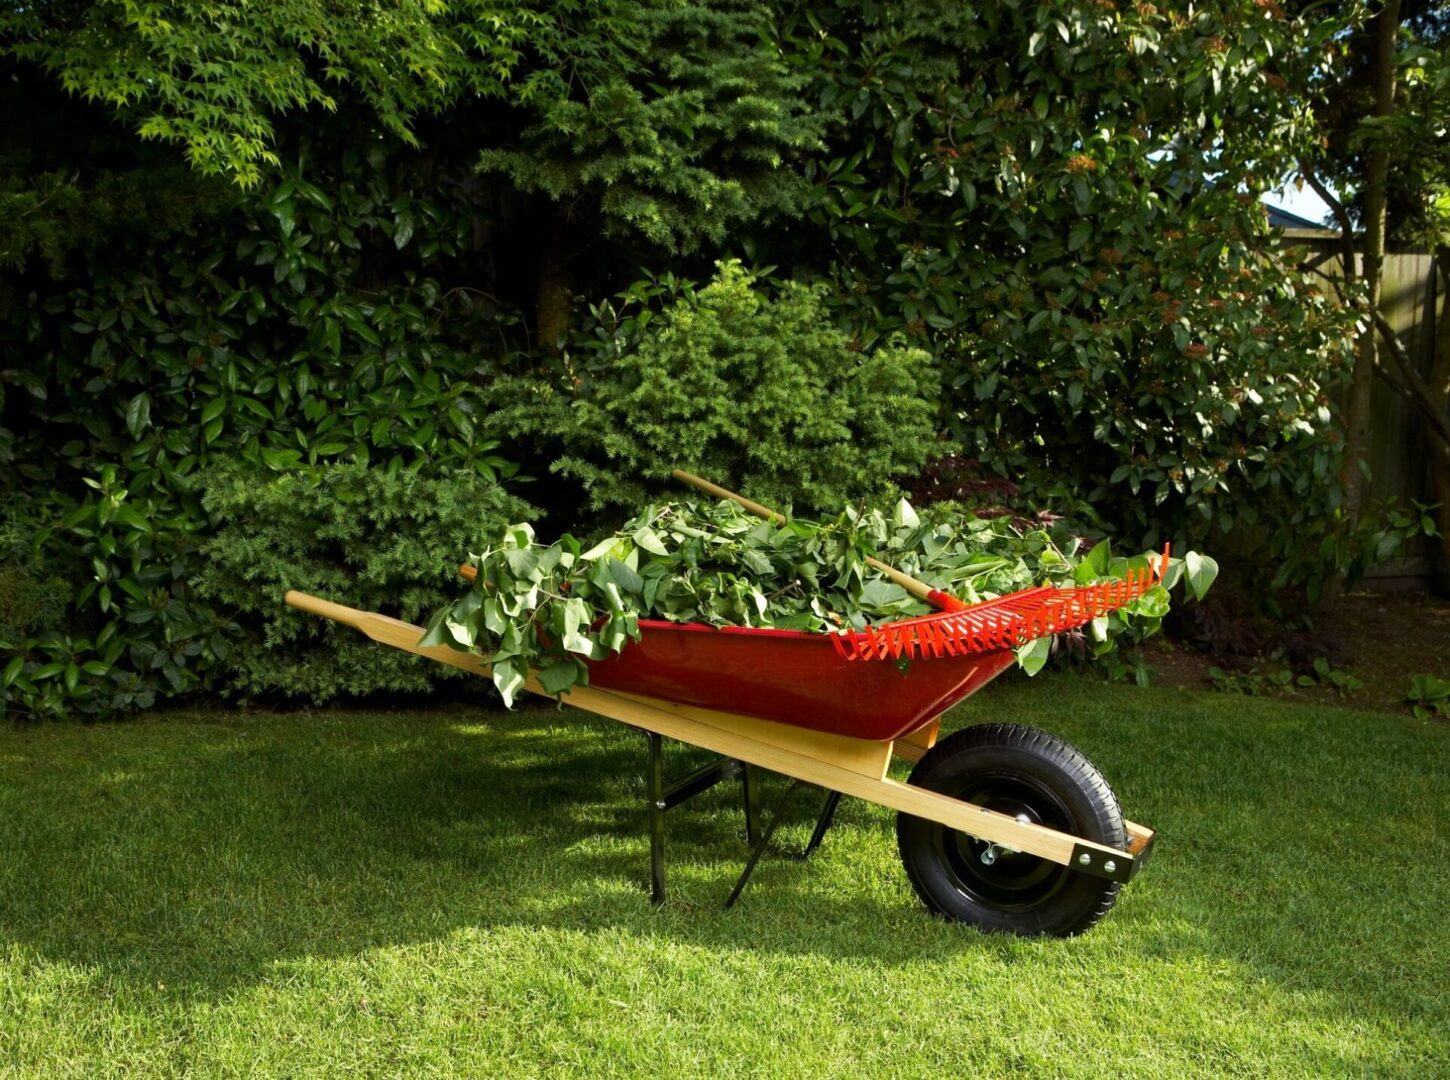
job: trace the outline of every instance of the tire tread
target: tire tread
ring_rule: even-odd
[[[1039,729],[1020,724],[993,722],[967,727],[944,738],[926,752],[913,769],[909,784],[930,776],[944,761],[978,748],[1017,749],[1059,768],[1089,801],[1095,812],[1097,828],[1079,831],[1098,835],[1088,837],[1112,847],[1123,847],[1127,839],[1118,799],[1100,772],[1082,752],[1064,740]],[[1075,912],[1069,920],[1044,932],[1060,936],[1071,936],[1085,932],[1107,915],[1121,889],[1120,883],[1105,881],[1094,902]],[[935,912],[955,919],[961,915],[941,908],[914,872],[912,857],[908,850],[908,822],[916,820],[904,814],[898,816],[898,845],[907,874],[918,896]]]

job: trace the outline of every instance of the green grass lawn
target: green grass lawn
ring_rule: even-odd
[[[744,855],[736,787],[727,784],[668,818],[671,903],[659,912],[648,906],[642,736],[619,725],[540,704],[511,714],[464,708],[418,712],[185,712],[107,727],[52,726],[0,734],[0,1075],[600,1075],[929,1076],[1447,1075],[1450,1040],[1450,728],[1387,716],[1182,691],[1139,691],[1067,679],[1006,679],[952,714],[954,726],[992,717],[1041,725],[1077,743],[1111,779],[1128,815],[1160,830],[1157,854],[1099,927],[1073,941],[996,938],[930,918],[916,903],[897,860],[891,813],[854,800],[843,803],[836,827],[808,864],[768,855],[736,910],[719,910]],[[802,845],[815,799],[801,800],[777,847]],[[675,776],[703,757],[669,744]]]

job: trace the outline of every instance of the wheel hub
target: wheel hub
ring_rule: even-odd
[[[968,896],[1004,909],[1026,910],[1038,906],[1058,891],[1070,872],[1056,863],[986,840],[945,828],[941,829],[944,861],[955,886]],[[1067,810],[1053,793],[1024,776],[993,775],[979,777],[959,798],[1024,823],[1061,829],[1069,821]]]

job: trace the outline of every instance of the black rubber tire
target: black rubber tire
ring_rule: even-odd
[[[1084,874],[1026,853],[1000,854],[989,866],[980,861],[987,843],[922,818],[900,812],[897,819],[898,844],[903,864],[917,894],[929,909],[946,918],[973,924],[985,931],[1031,936],[1071,936],[1089,929],[1109,911],[1121,885]],[[917,762],[908,783],[1014,815],[1024,813],[1039,823],[1116,848],[1125,846],[1125,833],[1118,801],[1102,775],[1080,751],[1050,734],[1024,725],[994,723],[969,727],[944,738]]]

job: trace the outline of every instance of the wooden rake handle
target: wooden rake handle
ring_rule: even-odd
[[[909,593],[943,611],[961,610],[969,606],[956,598],[932,587],[872,557],[867,557],[865,562]],[[671,472],[673,477],[717,498],[733,501],[750,513],[778,524],[785,524],[786,518],[780,513],[682,469],[676,469]]]

